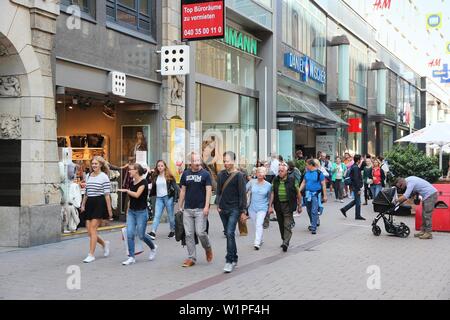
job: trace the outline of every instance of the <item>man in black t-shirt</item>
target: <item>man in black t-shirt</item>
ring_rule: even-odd
[[[201,168],[201,158],[199,154],[193,152],[191,155],[191,167],[183,172],[180,183],[181,185],[181,191],[179,201],[179,206],[183,213],[183,223],[185,231],[186,243],[189,257],[183,262],[183,267],[192,267],[196,262],[196,252],[195,235],[196,233],[206,253],[206,258],[208,262],[212,261],[213,255],[209,239],[206,230],[207,222],[209,211],[210,199],[212,191],[211,176],[205,169]]]

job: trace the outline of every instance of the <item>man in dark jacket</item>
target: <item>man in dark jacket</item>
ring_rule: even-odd
[[[299,213],[302,211],[301,200],[302,199],[298,183],[296,183],[295,178],[288,176],[288,165],[285,163],[280,163],[278,175],[273,181],[271,198],[269,205],[269,213],[273,212],[272,204],[274,205],[281,236],[283,242],[281,246],[284,252],[287,251],[292,234],[292,228],[294,224],[293,212],[298,211]]]
[[[235,166],[236,156],[234,152],[228,151],[224,153],[223,158],[225,169],[220,172],[218,176],[217,191],[217,196],[216,200],[218,205],[217,208],[221,218],[227,239],[227,248],[226,263],[224,268],[224,272],[229,273],[233,271],[237,264],[238,260],[236,243],[235,238],[235,231],[239,219],[244,220],[247,218],[246,213],[246,178],[242,172],[238,171]]]
[[[367,220],[361,216],[361,189],[363,186],[363,181],[361,171],[362,158],[361,155],[354,155],[354,163],[350,170],[349,176],[351,180],[351,186],[353,194],[353,200],[343,208],[339,209],[345,217],[347,217],[346,212],[354,206],[355,206],[355,220]]]

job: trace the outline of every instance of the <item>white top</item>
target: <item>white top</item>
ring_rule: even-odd
[[[167,186],[166,180],[164,176],[159,175],[156,181],[156,185],[157,197],[163,197],[168,195]]]
[[[103,172],[100,173],[100,174],[96,176],[92,176],[92,174],[87,175],[86,192],[88,197],[104,196],[105,194],[109,194],[111,191],[111,184],[108,176]]]
[[[278,159],[272,159],[270,165],[270,169],[275,176],[279,175],[278,174],[279,168],[280,163]]]
[[[343,172],[342,167],[341,165],[337,165],[336,170],[336,179],[342,179],[343,177]]]

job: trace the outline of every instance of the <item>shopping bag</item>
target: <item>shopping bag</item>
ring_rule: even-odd
[[[267,211],[267,213],[264,219],[263,228],[265,229],[269,228],[270,220],[270,215]]]
[[[135,236],[135,255],[138,255],[144,252],[143,243],[139,238],[140,237]],[[122,235],[122,239],[124,242],[125,249],[127,257],[128,256],[129,256],[128,244],[127,237],[127,228],[125,227],[121,229]]]
[[[244,219],[246,220],[239,219],[239,221],[238,223],[240,236],[246,236],[248,235],[248,231],[246,221],[248,220]]]

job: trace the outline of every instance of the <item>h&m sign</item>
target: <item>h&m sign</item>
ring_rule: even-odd
[[[302,56],[289,52],[284,54],[284,66],[300,74],[300,79],[305,82],[310,78],[311,79],[324,85],[326,81],[326,72],[325,68],[321,66],[307,56],[306,55]]]

